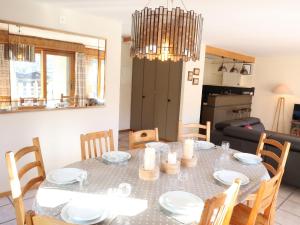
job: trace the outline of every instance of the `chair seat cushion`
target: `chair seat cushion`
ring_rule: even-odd
[[[252,208],[249,207],[243,204],[239,204],[234,207],[234,208],[231,220],[230,225],[247,225],[247,222],[251,212]],[[268,220],[263,215],[259,213],[257,216],[255,223],[255,225],[266,225],[268,224]]]

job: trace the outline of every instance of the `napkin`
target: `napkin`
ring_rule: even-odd
[[[160,209],[169,217],[172,218],[178,222],[182,223],[183,224],[198,224],[200,222],[201,214],[199,216],[199,213],[195,213],[187,215],[176,214],[169,212],[164,209]]]

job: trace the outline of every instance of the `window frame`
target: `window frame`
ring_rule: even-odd
[[[54,50],[50,49],[36,48],[35,53],[40,53],[41,57],[41,87],[42,91],[41,92],[42,96],[39,96],[47,102],[47,55],[52,55],[65,56],[70,58],[70,62],[69,67],[70,75],[69,82],[70,96],[75,96],[75,53],[66,51]]]

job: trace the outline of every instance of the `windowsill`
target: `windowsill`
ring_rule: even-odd
[[[31,112],[36,112],[51,111],[68,110],[84,109],[88,109],[103,108],[107,105],[104,104],[100,104],[102,105],[88,106],[84,106],[82,107],[78,106],[74,107],[76,106],[59,107],[55,108],[39,107],[30,107],[26,108],[24,107],[20,109],[8,110],[0,110],[0,114],[9,114],[14,113]]]

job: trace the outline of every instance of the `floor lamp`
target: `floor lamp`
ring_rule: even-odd
[[[292,94],[291,91],[287,85],[283,84],[279,84],[273,88],[272,92],[280,96],[278,99],[274,117],[272,126],[272,130],[278,132],[280,131],[280,122],[282,122],[282,130],[284,133],[285,127],[285,123],[284,119],[285,113],[285,95],[289,95]]]

